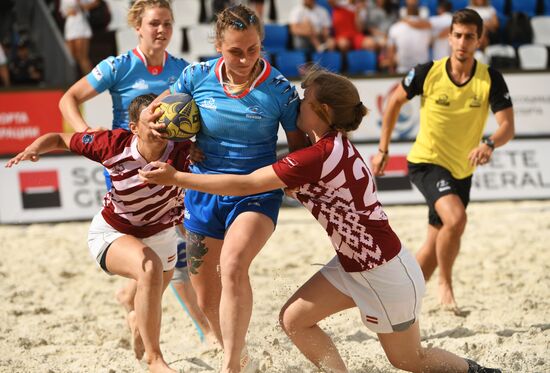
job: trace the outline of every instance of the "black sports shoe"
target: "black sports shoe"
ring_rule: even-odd
[[[502,373],[501,369],[489,368],[483,367],[474,361],[469,359],[465,359],[468,364],[468,373]]]

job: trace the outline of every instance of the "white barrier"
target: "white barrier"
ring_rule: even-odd
[[[2,180],[2,193],[0,193],[0,223],[24,223],[89,219],[100,210],[105,189],[102,166],[79,156],[72,156],[43,157],[38,163],[24,162],[10,169],[0,168],[0,180]],[[491,164],[479,168],[474,175],[472,191],[472,201],[479,201],[522,199],[550,199],[550,138],[539,140],[514,140],[506,146],[495,151]],[[380,201],[385,205],[400,204],[423,203],[423,197],[408,181],[405,157],[411,147],[411,143],[399,143],[391,145],[392,165],[387,171],[388,176],[377,180]],[[376,145],[358,145],[359,152],[368,164],[377,150]],[[8,159],[0,159],[3,164]]]

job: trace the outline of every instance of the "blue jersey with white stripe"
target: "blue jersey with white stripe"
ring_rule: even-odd
[[[276,161],[276,147],[279,122],[287,132],[297,130],[296,123],[299,101],[295,87],[277,70],[266,61],[262,60],[263,69],[251,87],[238,95],[231,94],[222,83],[222,68],[225,61],[221,58],[210,61],[189,65],[170,89],[172,93],[183,92],[192,95],[199,108],[201,116],[201,130],[197,136],[197,144],[205,156],[205,160],[191,167],[194,173],[249,173],[261,167],[271,164]]]
[[[175,82],[182,71],[189,64],[184,60],[165,53],[164,66],[147,66],[146,60],[140,50],[137,48],[115,57],[110,56],[99,63],[87,76],[87,80],[98,93],[108,90],[112,98],[113,108],[113,129],[121,128],[128,129],[128,108],[132,100],[138,96],[151,93],[159,95]]]

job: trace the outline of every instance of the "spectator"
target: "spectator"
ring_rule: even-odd
[[[89,56],[89,46],[92,35],[92,30],[85,14],[85,11],[90,8],[96,6],[96,0],[61,0],[61,12],[65,18],[64,35],[67,47],[71,54],[78,64],[81,74],[86,74],[91,71],[92,66]]]
[[[420,6],[416,0],[411,1],[407,0],[406,0],[404,6],[399,7],[399,17],[401,18],[405,18],[408,14],[408,8],[409,4],[416,3],[416,4],[418,8],[418,16],[419,18],[427,20],[428,19],[430,15],[430,11],[428,7],[424,6]]]
[[[480,49],[484,50],[487,45],[496,43],[500,41],[498,33],[499,26],[499,22],[496,9],[493,6],[489,4],[488,0],[471,0],[468,8],[476,11],[481,17],[483,21],[483,32],[482,37],[480,41]]]
[[[1,45],[0,46],[0,78],[4,86],[10,86],[10,79],[8,65],[8,61]]]
[[[438,6],[437,10],[438,14],[431,17],[427,20],[420,18],[405,18],[404,21],[414,28],[425,29],[430,29],[432,34],[432,59],[437,60],[449,56],[451,51],[448,39],[450,27],[452,22],[452,12],[451,14],[452,4],[448,1],[441,1]]]
[[[354,49],[364,49],[375,50],[377,46],[374,38],[363,34],[362,30],[362,26],[365,22],[367,9],[365,0],[329,0],[329,4],[333,7],[332,17],[332,21],[336,46],[340,50],[344,52]]]
[[[451,51],[448,39],[450,27],[452,22],[452,12],[451,14],[452,4],[448,1],[441,1],[438,6],[437,10],[438,14],[429,18],[429,22],[432,30],[432,59],[437,60],[449,56]]]
[[[290,11],[290,31],[293,37],[294,48],[299,49],[304,49],[310,52],[315,51],[331,50],[334,49],[334,40],[330,37],[331,21],[330,15],[324,7],[317,5],[315,0],[302,0],[302,4],[297,5]]]
[[[12,84],[17,85],[36,85],[43,81],[43,71],[41,58],[35,57],[31,55],[30,47],[30,43],[27,39],[21,38],[19,42],[13,59],[9,63],[10,79]]]
[[[363,31],[375,38],[378,45],[385,44],[390,27],[398,20],[397,10],[391,0],[371,0],[367,7],[367,14],[363,28]]]
[[[418,64],[429,62],[429,50],[431,39],[431,31],[426,28],[417,28],[412,26],[407,22],[419,20],[419,14],[418,1],[414,0],[407,0],[407,16],[392,26],[389,31],[388,42],[388,67],[390,72],[405,73]]]

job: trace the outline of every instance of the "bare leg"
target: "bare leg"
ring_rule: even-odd
[[[405,331],[385,334],[379,333],[378,337],[388,359],[393,366],[399,369],[412,372],[435,372],[439,373],[448,372],[462,372],[467,373],[468,367],[466,360],[442,349],[436,348],[423,348],[420,343],[420,337],[419,326],[418,321]]]
[[[443,223],[436,239],[436,246],[437,264],[439,268],[439,293],[440,301],[442,305],[453,309],[457,308],[452,286],[452,268],[460,248],[460,240],[465,228],[467,219],[464,205],[457,195],[451,194],[438,199],[435,204],[435,208]]]
[[[255,212],[244,212],[238,216],[227,231],[220,258],[220,263],[222,290],[220,304],[220,323],[223,340],[224,352],[223,373],[240,372],[241,351],[245,348],[245,340],[252,312],[252,291],[248,273],[251,262],[259,252],[274,231],[273,221],[265,215]]]
[[[436,227],[432,225],[428,225],[427,234],[426,239],[422,246],[416,254],[416,258],[422,270],[424,277],[425,281],[428,281],[431,277],[437,266],[436,244],[436,240],[440,227]]]
[[[207,237],[191,232],[187,232],[187,255],[188,265],[191,282],[197,297],[197,303],[209,322],[210,328],[219,344],[223,347],[223,343],[219,318],[219,308],[221,293],[221,281],[218,269],[219,268],[221,248],[223,241]]]
[[[142,338],[149,370],[154,373],[175,372],[164,361],[160,348],[161,303],[163,291],[168,284],[173,272],[163,273],[162,263],[156,254],[140,240],[132,236],[125,235],[119,238],[112,243],[106,255],[106,265],[110,272],[126,277],[136,279],[137,287],[135,298],[135,321]]]
[[[172,281],[172,285],[177,292],[182,301],[185,303],[191,317],[197,322],[209,344],[213,345],[217,344],[216,336],[215,336],[205,315],[199,307],[196,294],[190,281]]]
[[[318,322],[333,314],[356,306],[353,300],[335,288],[319,271],[318,272],[303,285],[291,297],[282,308],[279,318],[282,328],[292,341],[304,355],[308,359],[320,369],[326,372],[347,372],[347,369],[336,347],[329,336],[317,325]]]

